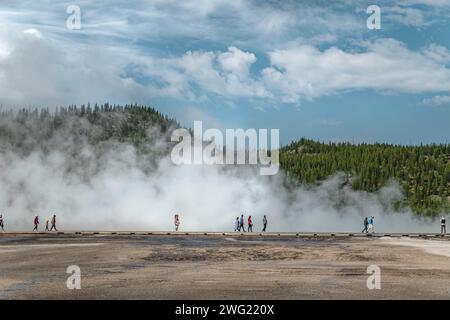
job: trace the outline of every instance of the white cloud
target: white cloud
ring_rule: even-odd
[[[41,32],[36,29],[32,28],[31,29],[23,30],[24,34],[28,34],[36,37],[37,38],[43,38],[43,36]]]
[[[217,58],[217,59],[221,66],[224,71],[231,73],[243,80],[247,80],[249,78],[250,70],[251,65],[257,61],[256,56],[252,53],[242,51],[235,47],[228,47],[229,52],[220,53]]]
[[[425,56],[436,62],[441,64],[446,65],[450,63],[450,51],[446,48],[442,46],[434,44],[432,44],[426,48],[423,52]]]
[[[100,102],[113,100],[125,102],[134,100],[142,94],[142,88],[131,79],[121,77],[123,64],[118,55],[112,51],[103,50],[99,47],[94,47],[69,51],[55,42],[47,38],[37,29],[20,32],[10,29],[6,35],[1,31],[7,31],[3,28],[0,32],[0,44],[2,39],[10,37],[15,40],[8,41],[7,54],[0,59],[0,103],[4,105],[37,106],[46,106],[50,107],[72,103],[85,103],[89,101],[96,101]]]
[[[391,39],[385,39],[362,43],[359,51],[345,51],[336,47],[321,50],[314,46],[305,44],[292,44],[286,48],[268,52],[271,65],[260,71],[252,71],[252,67],[257,61],[256,55],[231,45],[227,51],[189,51],[177,57],[163,58],[142,55],[132,50],[101,46],[93,47],[62,47],[36,29],[28,32],[17,33],[13,41],[0,31],[0,39],[8,39],[9,47],[1,47],[0,56],[0,103],[7,105],[44,105],[51,106],[63,104],[107,101],[124,102],[144,102],[153,97],[171,97],[199,102],[211,93],[230,99],[238,97],[259,98],[292,102],[348,91],[369,89],[384,92],[428,93],[450,91],[450,70],[446,67],[450,62],[450,51],[444,47],[433,44],[416,52],[410,50],[401,42]],[[135,78],[155,78],[156,82],[140,83]],[[132,74],[125,74],[132,60]]]
[[[393,7],[382,7],[382,15],[383,19],[389,20],[398,23],[408,26],[417,27],[421,27],[427,25],[428,23],[425,18],[423,11],[415,8],[397,6]]]
[[[180,39],[184,41],[196,40],[212,41],[226,46],[233,45],[241,48],[245,42],[246,47],[252,46],[260,49],[278,45],[301,36],[316,36],[321,34],[346,35],[361,33],[367,29],[353,13],[351,7],[347,10],[335,10],[338,4],[324,6],[308,2],[297,2],[293,1],[279,2],[244,0],[229,1],[225,0],[146,0],[130,3],[125,0],[113,0],[113,7],[110,0],[84,0],[78,3],[82,13],[82,28],[78,33],[83,35],[87,41],[94,41],[93,37],[101,37],[102,41],[108,42],[127,41],[131,39],[138,39],[142,41],[168,41]],[[68,34],[65,27],[67,3],[56,3],[50,0],[41,0],[37,2],[32,0],[8,1],[0,2],[0,22],[7,24],[21,25],[25,28],[37,28],[46,32],[51,32],[62,38]]]
[[[70,32],[65,27],[66,12],[63,4],[53,6],[53,1],[44,0],[38,5],[33,1],[1,3],[0,20],[6,22],[0,28],[0,105],[56,105],[91,101],[146,102],[155,97],[168,97],[198,102],[213,94],[226,98],[227,103],[233,104],[232,98],[266,98],[271,105],[274,100],[293,102],[346,91],[370,89],[385,92],[444,92],[450,89],[449,49],[433,44],[419,51],[410,50],[398,41],[387,39],[363,43],[361,47],[340,49],[342,35],[365,30],[364,20],[360,21],[349,11],[338,10],[332,5],[326,7],[294,2],[258,4],[244,0],[230,2],[225,0],[209,1],[146,0],[132,7],[124,0],[116,0],[114,9],[104,10],[108,3],[104,0],[82,2],[82,31]],[[417,9],[399,6],[391,7],[391,19],[404,19],[417,26],[426,23]],[[213,51],[202,49],[203,44],[196,44],[197,38],[227,49]],[[270,65],[262,66],[265,51],[269,53]],[[186,48],[181,51],[177,41],[181,41]],[[195,44],[184,40],[191,37],[195,39]],[[153,44],[141,46],[140,41]]]
[[[450,70],[441,64],[446,59],[445,55],[436,54],[436,47],[430,47],[418,52],[411,51],[401,42],[391,39],[381,39],[376,41],[363,43],[363,52],[346,52],[336,47],[332,47],[322,51],[312,46],[306,45],[293,46],[286,49],[273,51],[269,54],[272,66],[263,70],[263,76],[266,86],[278,91],[285,101],[298,101],[301,97],[312,98],[344,91],[366,89],[371,89],[386,92],[399,92],[414,93],[450,91]],[[430,51],[436,55],[430,55]]]
[[[262,84],[250,77],[250,66],[256,62],[256,58],[253,53],[245,52],[235,47],[230,47],[227,52],[206,52],[198,51],[188,52],[180,58],[164,60],[168,67],[175,66],[181,71],[186,80],[192,82],[196,85],[205,90],[220,95],[232,97],[269,97],[270,93],[264,88]]]
[[[256,56],[252,53],[243,51],[235,47],[231,47],[226,52],[216,52],[190,51],[178,57],[160,58],[149,55],[142,55],[139,51],[107,45],[93,45],[87,46],[62,43],[46,36],[43,32],[34,28],[23,31],[3,28],[0,32],[0,104],[12,106],[53,106],[77,103],[112,101],[120,103],[133,102],[144,103],[153,97],[169,97],[200,101],[209,93],[230,97],[267,97],[271,94],[256,80],[250,76],[250,66],[256,62]],[[142,83],[135,79],[150,77],[158,82]],[[197,92],[194,87],[200,88],[202,92]]]
[[[438,95],[436,96],[422,100],[422,105],[429,106],[437,106],[450,105],[450,96],[442,96]]]

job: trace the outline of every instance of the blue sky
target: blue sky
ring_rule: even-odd
[[[282,144],[304,136],[321,141],[384,142],[411,144],[450,141],[450,0],[357,1],[351,0],[331,1],[164,0],[66,1],[19,1],[5,0],[0,3],[0,104],[5,108],[36,106],[56,107],[61,105],[102,102],[148,104],[178,119],[183,125],[190,126],[194,120],[203,120],[206,127],[231,128],[279,128]],[[381,8],[381,30],[369,30],[366,25],[368,6],[375,4]],[[81,30],[71,30],[66,27],[68,5],[78,5],[81,11]]]

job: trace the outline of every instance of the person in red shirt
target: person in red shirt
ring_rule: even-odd
[[[35,216],[34,223],[34,227],[33,231],[38,231],[39,219],[39,217],[37,216]]]
[[[252,227],[253,225],[251,216],[249,216],[248,219],[248,232],[252,232]]]

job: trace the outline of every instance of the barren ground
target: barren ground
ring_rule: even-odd
[[[0,236],[0,299],[7,299],[448,299],[450,295],[450,241],[443,239],[434,240],[399,238],[333,238],[329,237],[311,238],[244,237],[240,236],[132,235],[4,235]],[[81,269],[81,290],[68,290],[66,286],[67,275],[66,270],[69,265],[78,265]],[[368,290],[366,284],[369,275],[366,271],[369,265],[378,265],[381,270],[381,290]]]

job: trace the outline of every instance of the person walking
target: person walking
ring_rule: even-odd
[[[263,227],[262,232],[266,232],[267,222],[266,214],[265,216],[264,214],[263,221]]]
[[[51,221],[51,226],[50,230],[51,232],[54,228],[55,231],[58,231],[56,227],[56,215],[54,214]]]
[[[368,225],[369,223],[368,227],[368,231],[370,231],[370,233],[374,233],[374,217],[372,216],[369,218]]]
[[[4,223],[2,214],[0,214],[0,226],[2,231],[4,232]]]
[[[174,217],[175,232],[176,231],[178,231],[180,223],[179,215],[177,212]]]
[[[366,218],[365,216],[364,221],[363,223],[364,227],[362,231],[362,233],[368,233],[368,226],[369,224],[367,216]]]
[[[34,227],[33,231],[38,231],[39,219],[39,217],[37,216],[35,216],[34,221]]]
[[[253,225],[251,216],[249,216],[248,219],[248,232],[253,232],[252,227]]]
[[[446,233],[446,219],[443,215],[440,220],[441,224],[441,234],[445,235]]]
[[[240,232],[242,228],[243,232],[245,232],[244,223],[244,215],[242,214],[240,218],[239,230]]]
[[[46,220],[45,232],[51,231],[49,229],[49,220]]]
[[[240,224],[239,219],[239,217],[236,217],[235,226],[234,232],[235,230],[235,232],[239,231]]]

